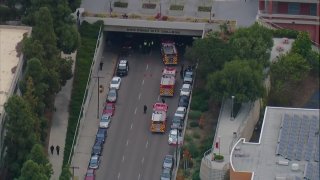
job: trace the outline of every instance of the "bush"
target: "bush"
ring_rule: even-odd
[[[147,9],[155,9],[156,8],[156,4],[150,3],[143,3],[142,6],[142,8]]]
[[[183,5],[171,5],[170,7],[170,11],[171,10],[183,11],[184,7]]]
[[[203,112],[208,111],[209,107],[208,109],[208,102],[209,96],[208,92],[207,92],[204,90],[198,90],[194,91],[194,93],[192,97],[191,108],[193,110],[197,110]]]
[[[128,3],[127,2],[123,2],[117,1],[118,2],[114,2],[114,7],[123,8],[127,8],[128,7]]]
[[[299,32],[295,30],[287,29],[277,29],[272,31],[274,37],[281,38],[285,37],[288,38],[295,38],[293,39],[297,38],[297,36]]]
[[[203,153],[210,149],[211,147],[212,149],[213,138],[214,140],[214,135],[212,135],[208,137],[201,142],[199,149],[200,152]],[[214,134],[214,133],[215,132],[211,133]]]
[[[196,132],[195,133],[194,131],[193,136],[195,139],[200,139],[200,134]]]
[[[200,124],[196,121],[192,121],[189,123],[190,127],[198,127],[199,125]]]
[[[81,40],[82,42],[77,54],[77,58],[75,66],[75,71],[74,75],[73,86],[69,108],[69,115],[67,132],[66,136],[64,154],[63,161],[63,165],[66,165],[69,157],[72,154],[71,150],[74,135],[76,131],[76,127],[81,108],[83,98],[85,97],[85,91],[88,78],[92,61],[94,54],[97,38],[101,24],[101,22],[97,22],[92,25],[86,22],[83,22],[80,28]]]
[[[224,160],[224,156],[222,155],[214,154],[214,160],[219,160],[217,161],[221,160]]]
[[[190,153],[192,158],[194,159],[198,157],[200,155],[201,155],[198,150],[198,146],[197,148],[196,145],[194,143],[190,143],[187,147],[187,148]]]
[[[200,169],[196,169],[192,176],[192,180],[201,180],[200,177]]]
[[[188,118],[194,120],[198,120],[201,116],[202,112],[200,111],[194,110],[190,110],[189,115],[188,113]]]
[[[202,12],[200,11],[205,12],[211,12],[211,7],[201,6],[199,6],[198,9],[198,11]]]
[[[185,135],[185,137],[184,138],[186,142],[192,142],[193,141],[190,135]]]

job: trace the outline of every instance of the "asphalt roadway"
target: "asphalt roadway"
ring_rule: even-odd
[[[168,145],[168,134],[174,112],[177,107],[179,94],[179,90],[183,82],[177,73],[177,78],[174,97],[168,98],[164,98],[169,107],[168,116],[168,126],[165,134],[152,134],[149,129],[151,123],[152,105],[157,102],[162,101],[159,97],[159,89],[161,72],[164,67],[162,62],[159,48],[155,48],[150,54],[134,53],[127,57],[129,64],[129,76],[123,77],[116,104],[116,110],[109,129],[107,138],[101,158],[101,163],[96,175],[96,179],[101,180],[150,180],[159,179],[161,174],[163,157],[167,154],[174,155],[175,147]],[[145,103],[148,107],[147,114],[143,114],[143,106]],[[180,71],[180,66],[177,66],[177,72]]]

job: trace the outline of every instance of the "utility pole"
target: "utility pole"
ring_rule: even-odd
[[[105,78],[100,76],[99,76],[95,76],[91,78],[97,78],[98,80],[98,86],[97,91],[98,95],[97,106],[97,119],[99,119],[99,106],[100,108],[99,100],[99,96],[100,92],[104,91],[103,90],[103,87],[100,87],[100,81],[99,83],[100,79],[101,78]]]
[[[230,96],[232,97],[232,101],[231,114],[231,120],[234,120],[234,116],[233,118],[234,114],[233,116],[234,111],[233,113],[234,109],[233,111],[234,107],[234,100],[235,96]]]
[[[72,170],[72,180],[74,180],[74,169],[78,169],[80,168],[76,166],[72,166],[70,167]]]

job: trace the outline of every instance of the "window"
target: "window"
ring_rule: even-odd
[[[288,14],[291,14],[298,15],[300,11],[300,3],[289,3],[288,6]]]
[[[316,16],[317,11],[316,13],[316,11],[317,7],[316,9],[316,4],[310,4],[310,15],[312,15]]]

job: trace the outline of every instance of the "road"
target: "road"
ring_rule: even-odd
[[[159,179],[161,171],[163,158],[167,154],[174,154],[175,148],[168,145],[168,127],[166,134],[152,134],[149,130],[150,122],[152,111],[152,105],[159,100],[159,87],[162,70],[164,66],[161,60],[160,49],[156,48],[151,54],[144,55],[139,53],[133,53],[128,57],[130,68],[128,76],[123,78],[119,92],[119,96],[116,105],[116,111],[109,129],[107,139],[105,143],[100,166],[96,176],[97,180],[129,180],[127,179],[148,180]],[[179,79],[176,85],[175,96],[172,98],[164,98],[169,107],[168,123],[170,126],[173,114],[177,107],[179,90],[182,83],[177,73]],[[143,106],[145,103],[148,107],[147,114],[143,114]]]

